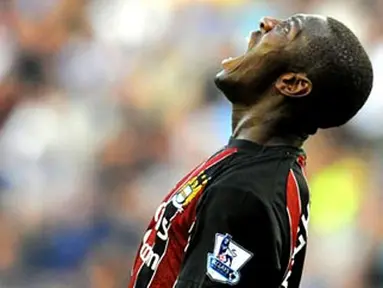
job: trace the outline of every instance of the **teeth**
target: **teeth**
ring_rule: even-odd
[[[244,55],[237,57],[233,58],[231,57],[222,61],[222,65],[225,71],[230,71],[234,69],[240,65],[245,56]]]
[[[234,59],[231,57],[228,58],[223,60],[222,63],[223,64],[224,64]]]

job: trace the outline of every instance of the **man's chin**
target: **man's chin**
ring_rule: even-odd
[[[215,79],[219,79],[224,78],[227,76],[227,71],[223,69],[217,73],[215,77]]]
[[[224,70],[222,70],[216,74],[214,81],[217,87],[223,92],[224,92],[226,86],[228,86],[231,81],[229,75],[227,71],[223,69]]]
[[[233,102],[238,102],[238,99],[235,98],[237,98],[240,91],[240,86],[238,82],[233,80],[230,74],[225,70],[221,70],[220,72],[216,74],[214,81],[217,87],[226,97],[230,102],[235,103]]]

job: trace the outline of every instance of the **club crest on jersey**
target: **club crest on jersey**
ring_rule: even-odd
[[[228,234],[223,234],[217,233],[215,237],[214,253],[208,253],[207,268],[207,274],[211,279],[211,280],[231,285],[235,285],[239,282],[240,278],[239,270],[252,258],[253,254],[242,247],[233,241],[232,240],[232,236]]]
[[[203,172],[198,175],[199,176],[194,177],[188,181],[185,185],[180,188],[177,193],[173,196],[172,201],[173,205],[179,209],[185,206],[204,188],[208,181],[207,175]]]

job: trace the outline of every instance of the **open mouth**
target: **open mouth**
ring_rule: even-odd
[[[253,49],[257,44],[259,41],[261,37],[262,33],[261,31],[254,31],[247,37],[248,43],[247,50],[243,55],[236,57],[230,57],[222,61],[222,66],[225,71],[230,72],[236,69],[242,62],[245,58],[247,53]]]

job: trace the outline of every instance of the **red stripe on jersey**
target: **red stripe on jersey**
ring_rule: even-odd
[[[177,221],[180,225],[173,225],[173,229],[174,235],[179,235],[168,239],[168,246],[163,256],[151,283],[148,287],[155,288],[168,288],[168,285],[164,285],[164,283],[170,283],[169,288],[173,286],[179,275],[182,263],[183,257],[186,251],[186,247],[188,246],[190,234],[189,232],[191,227],[194,223],[196,218],[196,208],[202,193],[199,193],[193,200],[185,210],[183,214],[179,214]]]
[[[292,170],[291,169],[288,176],[287,187],[287,211],[289,216],[290,224],[290,231],[291,235],[290,239],[290,249],[291,255],[287,271],[291,268],[293,260],[294,249],[297,243],[298,231],[301,215],[301,202],[299,189],[299,185]]]
[[[147,287],[157,288],[171,288],[176,280],[180,270],[185,248],[188,243],[190,226],[194,223],[196,216],[196,207],[204,189],[202,189],[194,197],[188,205],[179,210],[170,221],[169,232],[165,250],[162,254],[157,267]],[[237,148],[227,148],[212,157],[195,168],[176,185],[165,198],[162,204],[166,208],[167,205],[171,205],[172,197],[189,181],[226,158],[236,152]],[[140,256],[140,251],[145,243],[142,242],[139,248],[132,271],[132,276],[130,281],[129,288],[135,287],[138,275],[145,264]],[[145,244],[151,246],[155,245],[156,233],[156,217],[153,217],[147,231],[151,230],[150,234],[147,238]]]

